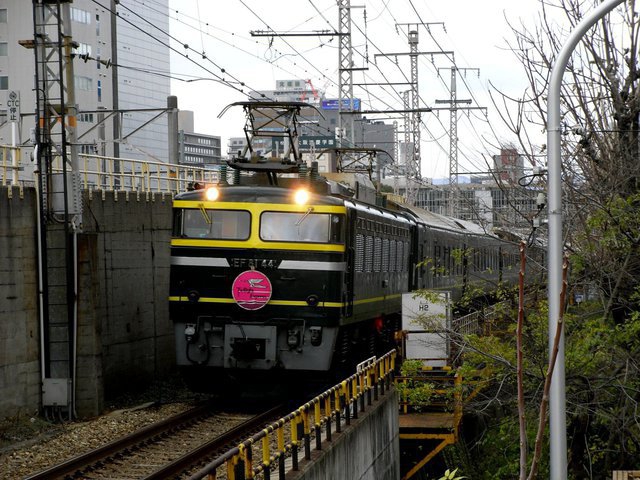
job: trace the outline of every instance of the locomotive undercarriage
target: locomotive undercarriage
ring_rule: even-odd
[[[225,320],[209,316],[201,316],[193,323],[175,322],[175,333],[178,347],[176,352],[177,362],[189,387],[197,391],[219,391],[238,381],[238,385],[248,382],[269,382],[273,379],[291,383],[313,379],[319,382],[340,380],[354,373],[358,363],[370,357],[382,355],[394,347],[394,333],[400,325],[400,315],[391,315],[381,319],[371,320],[340,327],[332,327],[311,325],[303,319],[283,319],[257,324],[230,322],[227,316]]]
[[[311,375],[322,375],[329,367],[333,345],[337,332],[337,327],[305,327],[304,322],[294,323],[288,321],[286,325],[227,324],[222,326],[210,328],[205,325],[205,330],[196,338],[187,339],[183,332],[190,327],[179,323],[175,325],[176,339],[180,336],[184,337],[183,352],[177,351],[178,363],[182,370],[189,387],[197,391],[214,391],[220,388],[227,388],[229,383],[238,380],[243,386],[248,382],[291,381]]]
[[[316,370],[314,369],[328,369],[331,350],[334,344],[337,328],[317,325],[318,321],[313,321],[303,318],[274,318],[260,323],[252,322],[233,321],[228,317],[223,318],[202,315],[192,323],[175,322],[175,334],[184,348],[182,354],[178,348],[178,364],[188,364],[227,368],[248,368],[262,370],[267,370],[275,368]]]

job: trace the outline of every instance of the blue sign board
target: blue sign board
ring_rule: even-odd
[[[322,110],[338,110],[339,108],[338,99],[330,99],[322,101]],[[348,111],[351,110],[350,103],[349,99],[342,99],[342,110]],[[360,99],[354,97],[353,102],[353,111],[359,111],[361,103]]]

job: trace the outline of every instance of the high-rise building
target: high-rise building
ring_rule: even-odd
[[[75,44],[73,64],[75,100],[78,107],[77,126],[79,152],[168,161],[167,118],[162,112],[166,107],[170,91],[168,33],[169,27],[168,0],[155,0],[152,7],[130,0],[106,1],[78,0],[67,2],[61,0],[63,19],[68,11],[72,40]],[[0,0],[0,144],[30,145],[34,124],[36,99],[34,50],[23,47],[34,39],[33,3],[22,0]],[[10,98],[19,97],[19,109],[16,123],[8,121]],[[156,120],[149,120],[159,114]]]
[[[118,90],[116,102],[121,110],[131,110],[123,114],[122,129],[122,137],[127,139],[121,143],[120,152],[121,156],[129,158],[152,159],[177,163],[177,159],[169,159],[167,142],[168,134],[167,115],[159,111],[137,112],[132,110],[141,109],[164,109],[167,105],[167,98],[170,93],[170,81],[168,75],[170,68],[169,31],[168,0],[155,0],[151,2],[143,2],[128,0],[111,1],[118,13],[115,27],[117,52],[114,56],[121,67],[117,69],[117,80]],[[150,122],[132,135],[130,134],[146,122]]]

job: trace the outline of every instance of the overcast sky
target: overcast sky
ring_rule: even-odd
[[[337,96],[338,70],[338,37],[317,36],[272,38],[252,36],[250,32],[271,30],[280,33],[296,33],[338,29],[338,9],[335,0],[228,0],[224,2],[203,0],[170,0],[172,34],[177,40],[172,60],[172,75],[198,80],[190,82],[172,80],[172,94],[178,96],[180,109],[195,111],[196,132],[222,136],[224,146],[229,136],[241,136],[244,118],[240,109],[229,112],[221,119],[217,118],[222,109],[230,103],[248,99],[242,91],[275,89],[276,79],[310,79],[316,88],[328,91],[329,96]],[[490,82],[512,95],[520,96],[526,86],[522,70],[506,46],[512,35],[506,21],[533,25],[539,6],[539,0],[352,0],[352,28],[353,60],[356,67],[369,67],[365,72],[353,72],[354,83],[405,82],[411,78],[410,57],[384,58],[379,53],[409,52],[406,24],[425,23],[418,28],[420,52],[454,51],[456,65],[461,71],[457,81],[457,99],[472,99],[471,107],[488,107],[487,116],[479,109],[469,115],[458,111],[459,161],[461,173],[487,170],[483,159],[497,153],[489,144],[510,140],[500,123],[487,95]],[[423,177],[447,177],[449,167],[449,111],[424,114],[421,133],[422,173]],[[420,55],[418,65],[420,107],[443,107],[435,101],[449,99],[451,56],[442,54]],[[409,86],[397,86],[394,91],[391,87],[354,87],[354,97],[362,99],[362,109],[402,109],[401,91]]]

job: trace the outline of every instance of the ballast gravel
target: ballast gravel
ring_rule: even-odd
[[[179,400],[163,398],[163,403],[148,400],[144,394],[123,401],[130,404],[121,408],[115,408],[93,419],[78,421],[64,421],[51,422],[35,415],[22,415],[0,421],[0,477],[4,480],[21,479],[107,443],[155,422],[159,421],[193,407],[197,399],[188,392],[177,393],[174,389],[174,397],[183,397]]]

